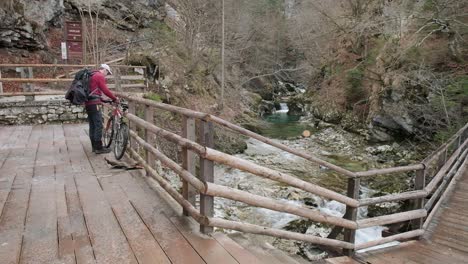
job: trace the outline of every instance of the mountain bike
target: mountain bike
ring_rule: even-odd
[[[128,108],[128,104],[122,101],[121,102],[113,103],[103,100],[103,102],[107,103],[111,103],[111,107],[109,114],[109,119],[104,123],[105,125],[103,133],[103,143],[104,147],[110,148],[113,144],[113,152],[116,159],[120,160],[123,156],[127,147],[129,139],[129,128],[127,123],[124,118],[124,117],[127,112]]]

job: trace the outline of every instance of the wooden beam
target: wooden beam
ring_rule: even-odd
[[[317,195],[343,203],[352,207],[358,207],[359,203],[356,199],[353,199],[343,195],[297,178],[288,174],[282,173],[272,169],[258,165],[252,162],[214,150],[214,149],[207,148],[205,154],[207,159],[244,171],[276,181],[284,183],[289,185]]]
[[[419,190],[417,191],[411,191],[398,194],[393,194],[377,197],[363,199],[359,200],[359,207],[377,204],[387,202],[401,201],[403,200],[416,199],[425,197],[429,194],[425,191],[423,190]]]
[[[146,106],[145,107],[145,121],[149,123],[153,123],[154,121],[154,109],[150,107]],[[156,143],[154,139],[154,133],[152,133],[149,129],[145,128],[144,130],[145,134],[145,141],[149,144],[153,146],[157,144]],[[154,159],[155,159],[152,153],[149,151],[145,149],[145,154],[146,160],[149,165],[154,168],[155,164]]]
[[[216,218],[209,218],[208,221],[210,226],[239,231],[248,233],[264,235],[287,239],[309,242],[314,244],[321,245],[336,247],[340,248],[353,249],[354,245],[350,243],[331,239],[323,238],[317,236],[298,233],[293,232],[280,229],[270,228],[246,223],[242,223]]]
[[[76,68],[95,67],[99,67],[99,65],[97,64],[45,64],[0,64],[0,68],[4,68],[25,67],[48,67],[69,68]],[[125,68],[141,68],[145,69],[146,67],[147,66],[135,65],[124,65],[112,64],[112,62],[108,63],[110,67]]]
[[[24,96],[38,96],[57,95],[65,95],[65,92],[61,91],[57,91],[57,92],[29,92],[23,93],[25,92],[13,93],[6,93],[0,94],[0,97],[5,97]]]
[[[359,199],[360,182],[360,178],[348,178],[347,195],[349,197],[356,200]],[[343,218],[354,222],[357,220],[357,216],[358,208],[354,208],[347,205],[345,214]],[[344,241],[354,244],[355,243],[355,239],[356,231],[355,229],[349,229],[349,228],[344,230]],[[345,249],[343,252],[345,255],[350,256],[354,255],[354,250],[352,249]]]
[[[157,159],[161,161],[161,163],[177,173],[180,177],[188,182],[198,190],[204,193],[206,188],[205,184],[189,172],[183,169],[184,168],[155,148],[149,144],[144,141],[143,139],[138,136],[136,132],[130,131],[130,136],[144,148],[151,152]]]
[[[285,145],[272,140],[241,127],[233,124],[220,118],[208,114],[207,118],[218,124],[228,128],[239,133],[250,137],[273,146],[290,153],[328,168],[339,173],[349,177],[355,177],[355,173],[335,165],[320,159],[316,157],[305,152],[293,149]]]
[[[182,147],[182,165],[183,169],[189,172],[193,175],[196,175],[196,163],[195,159],[196,157],[194,152],[190,150],[186,147]],[[196,141],[195,119],[191,118],[188,118],[184,116],[182,122],[183,131],[182,132],[182,136],[187,139],[192,141]],[[190,185],[189,185],[187,181],[183,180],[183,185],[182,189],[183,197],[193,205],[195,205],[195,197],[196,193],[194,188]],[[184,215],[188,216],[188,212],[184,211]]]
[[[425,169],[416,171],[416,173],[414,181],[414,189],[417,190],[423,190],[426,184],[426,169],[424,168]],[[424,208],[425,197],[421,197],[414,200],[413,201],[413,210],[422,209]],[[423,217],[418,219],[412,220],[411,224],[412,222],[413,229],[421,229],[424,221]]]
[[[372,241],[356,245],[355,249],[358,250],[369,248],[375,246],[380,245],[391,242],[396,241],[408,239],[415,237],[419,237],[423,235],[425,231],[422,229],[417,229],[419,230],[410,231],[395,235]]]
[[[214,132],[213,123],[204,121],[200,121],[200,130],[199,134],[200,138],[200,144],[208,148],[214,148]],[[206,183],[214,183],[214,165],[213,161],[201,156],[200,159],[200,180]],[[202,193],[200,195],[200,214],[206,217],[213,217],[214,213],[214,200],[213,196]],[[200,233],[208,234],[213,232],[213,227],[205,225],[200,225]]]
[[[372,170],[366,171],[356,172],[356,177],[366,177],[378,175],[379,175],[402,172],[415,171],[423,170],[426,167],[422,164],[416,164],[412,165],[398,167],[388,168]]]
[[[360,229],[369,227],[385,225],[395,223],[402,222],[418,218],[426,217],[427,215],[427,211],[423,209],[418,209],[420,210],[415,210],[387,215],[371,218],[359,220],[357,222],[359,230]]]
[[[201,224],[208,224],[208,219],[201,215],[199,213],[195,207],[183,198],[183,197],[178,191],[173,188],[169,182],[162,177],[152,168],[147,164],[145,160],[132,149],[128,149],[132,157],[145,167],[145,169],[149,172],[151,177],[156,180],[165,191],[177,202],[198,222]]]
[[[0,82],[0,94],[3,94],[3,85],[1,81]],[[0,71],[0,81],[2,79],[1,72],[1,68]]]
[[[30,78],[32,79],[26,78],[2,78],[1,77],[0,82],[10,82],[33,83],[37,82],[41,83],[56,82],[71,82],[74,80],[72,79],[64,79],[46,78]]]
[[[357,228],[357,224],[353,221],[333,216],[323,213],[318,210],[315,210],[302,206],[295,205],[290,203],[269,198],[239,190],[211,183],[206,183],[207,185],[206,194],[216,197],[221,197],[241,202],[258,207],[291,214],[307,218],[314,221],[331,224],[355,230]]]

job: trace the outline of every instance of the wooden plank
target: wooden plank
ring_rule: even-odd
[[[228,251],[239,263],[261,263],[260,259],[259,259],[246,249],[234,241],[225,234],[223,233],[217,232],[213,234],[212,233],[212,237]]]
[[[154,194],[152,195],[145,195],[145,193],[154,191],[142,189],[136,182],[127,177],[115,176],[116,177],[122,177],[122,187],[129,198],[133,206],[145,224],[149,229],[172,263],[205,263],[183,236],[164,214],[172,215],[172,214],[161,199],[162,198],[157,199]],[[158,205],[158,199],[163,203]],[[157,207],[153,205],[157,203]]]
[[[26,144],[30,149],[23,149],[22,153],[24,158],[19,160],[9,159],[6,161],[10,164],[4,166],[16,166],[16,175],[12,187],[2,211],[0,219],[0,257],[2,263],[9,264],[18,263],[20,258],[23,238],[24,224],[28,210],[31,187],[31,181],[33,174],[33,164],[35,163],[37,146],[40,136],[40,129],[34,128]]]
[[[133,207],[121,185],[126,185],[120,180],[124,177],[132,178],[129,173],[122,173],[118,171],[109,174],[109,169],[105,162],[101,159],[90,159],[91,164],[93,169],[97,175],[108,175],[104,177],[97,176],[98,182],[102,187],[111,206],[112,210],[132,249],[137,259],[139,264],[148,263],[170,263],[170,261],[160,246],[154,238],[150,231]],[[84,149],[89,152],[91,151],[90,145],[83,145]],[[117,175],[121,177],[112,177]]]
[[[136,212],[118,183],[113,184],[117,179],[111,177],[107,178],[103,178],[101,182],[107,197],[111,204],[115,215],[126,237],[140,264],[149,263],[170,263],[170,261],[161,247],[153,237],[150,231]]]
[[[147,87],[143,84],[120,84],[121,89],[128,88],[126,89],[137,88],[145,88]],[[108,88],[111,89],[116,89],[117,85],[115,84],[108,84]],[[124,92],[126,92],[125,90]]]
[[[53,262],[58,254],[57,229],[57,223],[55,199],[54,166],[46,165],[48,166],[39,166],[35,167],[34,171],[30,201],[23,240],[23,244],[21,256],[21,263],[49,263]],[[40,146],[45,147],[50,146],[41,144]]]
[[[237,243],[244,248],[249,250],[253,255],[262,261],[261,263],[276,264],[281,264],[285,263],[281,261],[277,259],[277,258],[270,254],[269,249],[265,247],[265,243],[264,242],[256,241],[256,239],[252,237],[248,238],[244,235],[241,233],[236,233],[235,235],[234,233],[232,239]]]
[[[196,227],[194,223],[190,223],[189,219],[181,217],[173,217],[169,219],[177,228],[187,240],[203,259],[207,263],[224,263],[228,264],[230,263],[235,264],[239,263],[216,241],[216,240],[210,237],[206,236],[204,237],[200,234],[195,233]]]
[[[3,151],[0,151],[0,220],[2,215],[4,206],[10,193],[14,180],[15,180],[17,167],[11,161],[5,166],[9,157],[10,157],[14,147],[11,143],[16,144],[19,138],[28,138],[31,131],[30,129],[27,135],[23,133],[24,129],[19,129],[19,127],[0,127],[0,149]]]
[[[453,250],[445,246],[434,244],[418,243],[418,247],[428,252],[428,254],[433,254],[443,256],[451,261],[445,263],[449,263],[458,262],[463,263],[466,259],[466,254],[457,250]]]
[[[81,202],[86,224],[91,238],[91,242],[97,262],[108,263],[138,263],[116,219],[95,176],[81,142],[79,144],[69,146],[71,152],[79,153],[78,160],[71,159],[72,164],[77,163],[80,168],[85,170],[80,172],[75,175],[75,179],[79,198]],[[67,125],[65,128],[66,134],[74,135],[80,140],[89,140],[83,129],[77,129],[77,127],[72,125]]]
[[[163,212],[157,213],[153,212],[154,208],[150,205],[155,202],[151,197],[145,194],[138,185],[136,185],[132,178],[121,174],[106,179],[119,181],[119,185],[124,191],[128,198],[130,203],[141,219],[151,232],[154,238],[164,251],[172,263],[204,263],[203,261],[193,248],[186,240],[173,224],[168,219]],[[93,163],[93,168],[99,172],[104,167],[97,163]],[[148,209],[151,210],[150,213],[146,213]]]
[[[326,263],[335,264],[359,264],[361,263],[347,256],[342,256],[344,257],[338,257],[326,259]]]
[[[65,193],[67,205],[68,216],[70,220],[70,226],[72,235],[74,252],[76,257],[76,262],[79,264],[95,263],[95,254],[91,242],[91,235],[88,229],[77,190],[75,180],[73,174],[68,174],[64,176],[65,188]]]
[[[453,240],[449,238],[444,239],[440,238],[434,238],[432,239],[433,243],[443,245],[453,249],[455,249],[465,253],[468,253],[468,243],[462,243],[459,241]]]
[[[75,264],[77,259],[75,254],[71,223],[68,212],[68,208],[66,196],[65,177],[68,171],[69,165],[69,161],[66,149],[65,138],[61,124],[53,126],[54,142],[54,158],[56,163],[54,167],[55,175],[55,193],[57,216],[57,229],[58,249],[58,253],[57,257],[62,263],[66,264],[71,263]]]

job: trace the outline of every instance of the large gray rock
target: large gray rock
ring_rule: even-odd
[[[99,11],[101,19],[106,19],[112,21],[117,28],[130,31],[134,31],[140,27],[148,27],[152,21],[164,19],[165,13],[164,8],[165,0],[122,0],[118,1],[100,0],[42,0],[38,1],[24,0],[14,0],[9,4],[0,4],[0,47],[14,48],[32,50],[45,49],[47,46],[45,35],[49,26],[62,27],[63,16],[67,13],[68,18],[72,17],[79,18],[78,10],[82,10],[85,12],[90,8],[95,12]]]

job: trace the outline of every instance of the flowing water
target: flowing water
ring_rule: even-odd
[[[265,121],[268,121],[260,129],[261,134],[269,138],[284,139],[292,138],[301,136],[301,135],[304,130],[314,131],[314,128],[308,124],[300,121],[301,116],[288,114],[289,109],[286,103],[280,103],[280,109],[274,113],[265,117]]]

